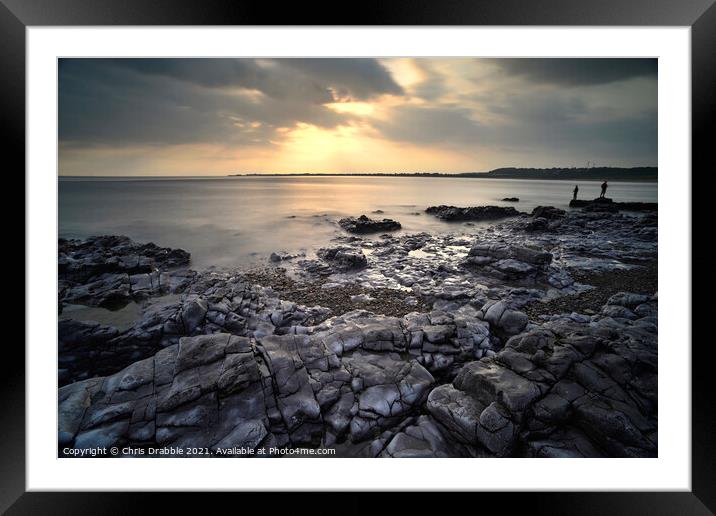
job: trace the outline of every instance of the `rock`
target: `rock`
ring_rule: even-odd
[[[140,301],[152,296],[160,295],[178,287],[177,278],[183,274],[174,269],[189,264],[189,253],[183,250],[158,247],[153,243],[139,244],[124,236],[101,236],[80,240],[58,239],[58,269],[59,281],[58,298],[61,303],[79,304],[107,308],[111,310],[122,308],[132,300]]]
[[[516,278],[545,272],[552,260],[552,254],[541,250],[518,246],[509,246],[502,244],[487,244],[477,243],[471,248],[465,261],[466,265],[477,266],[488,272],[492,272],[501,277],[512,277]]]
[[[624,211],[629,211],[650,212],[658,210],[658,203],[638,202],[615,202],[609,198],[598,198],[591,200],[571,200],[568,206],[576,208],[582,208],[586,211],[605,211],[609,212]]]
[[[505,197],[507,198],[503,198],[502,201],[509,202],[519,202],[519,198],[515,197]]]
[[[125,236],[96,236],[85,240],[65,239],[58,239],[58,271],[60,279],[65,279],[75,282],[86,283],[93,277],[103,274],[122,273],[127,274],[148,273],[155,269],[167,270],[187,265],[190,257],[189,253],[181,249],[162,248],[152,243],[142,244],[134,242]]]
[[[513,246],[510,250],[510,256],[517,260],[538,266],[546,266],[550,264],[553,257],[551,253],[538,249],[520,246]]]
[[[525,230],[529,232],[539,231],[543,231],[549,228],[549,222],[547,218],[541,217],[537,217],[529,221],[525,226]]]
[[[549,220],[563,218],[566,214],[565,210],[559,209],[552,206],[538,206],[532,210],[531,215],[534,219],[541,218]]]
[[[605,317],[558,317],[540,326],[526,327],[526,316],[503,301],[486,303],[480,311],[414,313],[399,319],[355,311],[329,320],[305,334],[264,334],[256,339],[219,333],[186,337],[110,376],[77,382],[60,389],[58,443],[82,450],[96,445],[193,446],[210,448],[215,455],[230,446],[311,446],[348,439],[353,443],[367,443],[373,456],[510,456],[517,452],[535,456],[601,456],[647,457],[656,455],[656,330],[648,321],[655,318],[657,298],[623,293],[604,306],[630,310],[620,302],[650,315],[634,319]],[[118,338],[109,330],[68,323],[65,334],[98,335],[98,342]],[[503,332],[521,332],[509,339],[500,351],[489,350],[490,333],[479,317]],[[185,302],[179,315],[207,306],[209,313],[232,309],[201,297],[192,297]],[[436,387],[430,369],[458,372],[453,381]],[[266,317],[281,325],[275,307]],[[416,416],[423,403],[430,416]]]
[[[350,423],[350,435],[354,442],[368,438],[374,431],[384,429],[395,423],[396,419],[408,414],[425,400],[430,386],[434,383],[434,379],[428,371],[415,361],[405,363],[395,354],[356,353],[344,359],[344,363],[359,387],[355,394],[357,398],[358,412]]]
[[[262,434],[269,422],[266,415],[265,400],[258,366],[248,342],[234,336],[217,334],[181,339],[180,344],[166,348],[153,357],[137,363],[101,381],[89,380],[70,385],[60,390],[60,412],[65,422],[61,427],[65,442],[72,442],[77,449],[126,443],[151,443],[155,446],[178,445],[209,447],[232,442],[249,442]]]
[[[571,304],[570,294],[591,292],[580,282],[581,272],[618,270],[655,257],[658,219],[653,215],[636,216],[574,210],[556,218],[522,217],[472,229],[470,238],[456,233],[391,235],[369,240],[346,235],[337,237],[338,245],[319,250],[317,259],[282,263],[292,280],[267,280],[238,271],[136,270],[148,264],[138,253],[116,254],[116,270],[83,278],[67,276],[60,281],[59,296],[83,296],[90,303],[116,297],[140,302],[142,316],[127,330],[90,322],[66,321],[60,327],[58,442],[63,447],[83,447],[93,443],[139,446],[205,446],[218,456],[229,446],[246,446],[250,448],[335,446],[343,452],[388,457],[470,456],[649,457],[657,456],[657,369],[658,297],[619,292],[592,314]],[[380,312],[389,304],[394,293],[415,311],[395,318],[355,309],[355,302]],[[529,303],[557,299],[561,311],[528,320]],[[524,227],[536,221],[545,221],[541,233],[525,234]],[[109,250],[134,245],[122,239],[108,240]],[[302,298],[321,306],[301,306]],[[370,262],[361,248],[370,249]]]
[[[445,426],[456,439],[467,444],[482,446],[497,456],[505,456],[509,454],[517,435],[517,428],[508,417],[509,413],[497,403],[484,404],[477,398],[450,385],[446,384],[436,388],[431,392],[427,402],[426,407],[432,416]]]
[[[534,268],[529,264],[513,259],[503,259],[493,263],[493,267],[500,272],[512,276],[525,276],[534,271]]]
[[[527,325],[528,321],[527,315],[522,312],[511,310],[505,310],[498,322],[498,327],[504,331],[508,335],[514,335],[523,331]]]
[[[606,305],[615,305],[633,309],[649,301],[651,296],[635,294],[626,292],[620,292],[610,297]]]
[[[452,206],[441,205],[426,208],[426,212],[446,221],[475,221],[494,220],[502,218],[518,216],[521,213],[511,207],[485,206],[463,208]]]
[[[581,209],[585,212],[594,213],[616,213],[620,211],[618,205],[614,203],[609,200],[609,202],[595,202],[588,204]]]
[[[115,365],[119,358],[113,353],[114,345],[110,342],[120,334],[116,328],[88,321],[60,320],[58,326],[58,363],[64,370],[64,375],[59,380],[59,385],[63,386],[76,380],[83,379],[110,373],[117,370]]]
[[[305,253],[301,253],[291,254],[284,252],[272,252],[269,257],[269,261],[273,263],[277,263],[279,262],[292,260],[296,258],[305,256]]]
[[[374,220],[369,218],[365,215],[361,215],[359,218],[351,217],[340,219],[338,223],[343,229],[351,233],[357,233],[361,234],[386,231],[393,231],[401,229],[401,224],[398,222],[391,219]]]
[[[207,302],[204,299],[196,297],[198,298],[191,299],[185,302],[182,308],[181,316],[185,334],[191,334],[197,326],[203,322],[208,310]]]
[[[498,401],[512,413],[517,414],[521,413],[543,394],[539,384],[528,380],[494,361],[489,359],[470,363],[463,367],[454,381],[455,387],[471,394],[486,405]]]
[[[130,284],[130,277],[126,274],[120,274],[106,273],[95,277],[87,283],[69,287],[62,292],[60,298],[61,302],[72,304],[80,304],[90,306],[97,306],[109,309],[116,309],[125,306],[132,298],[132,292]]]
[[[371,448],[375,448],[374,456],[398,458],[444,458],[456,456],[468,456],[468,452],[446,438],[437,423],[429,416],[421,415],[413,422],[404,426],[396,433],[386,432],[387,436],[379,438],[371,444]]]
[[[624,306],[612,305],[607,305],[603,307],[601,312],[603,315],[614,318],[636,319],[639,317],[633,312]]]
[[[343,246],[329,248],[322,248],[318,250],[317,255],[321,258],[337,268],[341,270],[351,270],[361,268],[367,266],[367,259],[362,250]]]
[[[526,442],[526,454],[529,457],[548,458],[587,458],[604,457],[603,452],[597,447],[590,440],[583,432],[573,427],[568,426],[556,430],[546,437],[536,437]]]

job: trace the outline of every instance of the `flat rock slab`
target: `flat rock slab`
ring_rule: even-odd
[[[584,208],[585,210],[604,211],[642,211],[646,212],[658,210],[658,203],[640,202],[616,202],[609,198],[598,198],[591,200],[580,200],[574,199],[570,201],[569,206],[575,208]]]

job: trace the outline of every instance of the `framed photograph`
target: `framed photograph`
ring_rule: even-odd
[[[705,323],[708,303],[691,302],[695,260],[692,223],[708,219],[691,174],[708,160],[706,137],[713,106],[716,8],[707,0],[677,6],[666,2],[548,3],[407,3],[361,9],[351,21],[315,17],[318,5],[275,12],[252,2],[210,4],[2,0],[3,100],[7,147],[26,174],[25,350],[17,349],[4,391],[7,430],[2,441],[3,507],[11,513],[135,512],[136,498],[92,491],[530,491],[519,502],[543,514],[603,513],[712,514],[714,506],[713,390],[708,383],[712,352],[696,330]],[[502,508],[506,493],[484,499]]]

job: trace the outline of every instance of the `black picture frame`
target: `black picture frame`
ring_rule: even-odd
[[[716,7],[713,0],[603,0],[595,3],[584,0],[502,0],[486,2],[462,0],[399,0],[363,3],[340,15],[334,4],[320,2],[272,4],[268,2],[217,0],[0,0],[0,62],[2,71],[0,113],[4,162],[16,163],[14,173],[25,167],[25,29],[29,26],[50,25],[368,25],[550,25],[691,26],[692,64],[692,169],[703,175],[696,189],[692,172],[692,275],[697,268],[707,273],[692,292],[692,335],[685,334],[685,344],[692,340],[692,492],[671,492],[479,494],[479,511],[524,508],[534,514],[713,514],[716,510],[716,444],[714,437],[716,406],[711,380],[714,352],[712,339],[706,338],[705,325],[712,309],[708,302],[699,303],[694,293],[713,285],[713,275],[706,272],[706,249],[712,238],[695,238],[713,231],[700,232],[698,223],[709,224],[706,176],[714,173],[711,145],[716,86]],[[3,421],[0,433],[0,509],[11,514],[132,514],[150,510],[156,494],[86,493],[49,493],[25,492],[25,355],[22,347],[6,342],[3,358],[6,364],[1,393]],[[373,503],[355,493],[344,495],[340,512],[361,512],[373,510]],[[184,495],[161,495],[164,513],[175,507],[190,508]],[[293,495],[290,505],[321,514],[331,508],[316,509],[313,502],[303,502],[304,495]],[[241,494],[241,507],[265,503],[265,496]],[[425,506],[425,497],[415,494],[402,505],[402,510]],[[228,498],[237,496],[226,494],[210,502],[217,507]]]

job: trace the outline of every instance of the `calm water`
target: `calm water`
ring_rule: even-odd
[[[530,211],[537,205],[551,205],[566,208],[575,183],[567,181],[447,178],[345,177],[237,177],[233,178],[99,179],[59,178],[59,237],[82,238],[99,234],[123,234],[141,242],[153,241],[159,245],[186,249],[192,254],[192,267],[231,266],[263,261],[274,251],[293,252],[325,244],[341,230],[334,224],[339,217],[365,214],[375,218],[387,217],[400,221],[404,232],[432,232],[470,230],[467,226],[442,222],[422,212],[427,206],[443,204],[460,206],[511,205],[522,211]],[[607,195],[617,201],[657,202],[657,184],[612,182]],[[594,199],[599,193],[599,182],[581,182],[579,198]],[[520,203],[501,202],[503,197],[519,197]],[[382,210],[385,214],[371,214],[375,210]]]

